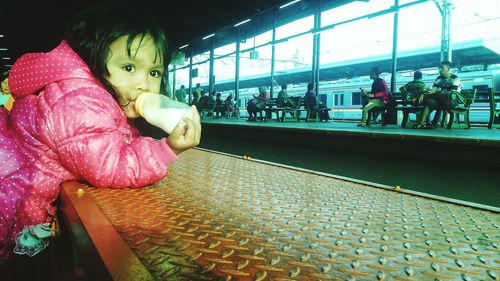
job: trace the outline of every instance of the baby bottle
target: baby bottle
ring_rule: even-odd
[[[166,133],[170,134],[179,122],[185,117],[193,119],[191,108],[186,104],[172,100],[166,96],[160,94],[148,93],[144,93],[139,96],[135,102],[135,109],[147,122],[164,130]]]

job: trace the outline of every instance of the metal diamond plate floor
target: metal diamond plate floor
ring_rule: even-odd
[[[497,212],[449,203],[308,172],[200,150],[191,150],[182,154],[180,160],[170,166],[168,177],[150,188],[123,190],[84,188],[85,193],[91,197],[154,278],[158,280],[441,280],[500,280],[499,230],[500,216]]]

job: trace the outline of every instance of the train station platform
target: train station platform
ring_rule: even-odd
[[[500,207],[498,188],[499,184],[497,175],[500,167],[500,130],[483,127],[473,127],[469,129],[405,129],[395,125],[382,126],[374,123],[370,128],[358,128],[354,122],[278,122],[274,121],[258,122],[249,122],[244,119],[234,120],[205,118],[202,122],[203,130],[200,147],[237,155],[247,155],[254,158],[283,164],[391,186],[398,186],[415,191],[492,206]]]
[[[375,138],[385,138],[405,140],[421,140],[444,143],[473,144],[496,147],[500,147],[500,130],[496,129],[487,129],[486,125],[479,127],[473,127],[470,129],[453,129],[449,130],[445,128],[439,127],[435,129],[418,129],[402,128],[398,125],[388,125],[383,127],[379,124],[375,124],[370,127],[357,127],[355,122],[340,122],[336,121],[324,122],[278,122],[273,120],[263,121],[249,122],[245,119],[213,119],[207,118],[202,120],[202,124],[212,126],[216,124],[223,126],[241,126],[249,128],[270,128],[274,130],[293,131],[308,131],[312,133],[352,136],[359,136]]]
[[[66,182],[62,188],[60,213],[67,228],[62,230],[62,235],[72,235],[73,245],[82,263],[85,280],[327,280],[500,280],[499,241],[500,209],[424,194],[413,191],[263,161],[200,149],[193,149],[181,154],[179,160],[170,166],[168,177],[152,186],[139,189],[100,189],[76,182]]]

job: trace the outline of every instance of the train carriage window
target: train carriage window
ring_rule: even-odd
[[[338,96],[340,95],[336,94],[334,96],[334,105],[337,106],[338,106]]]
[[[326,105],[327,103],[327,95],[325,94],[319,94],[319,100],[322,104]]]
[[[344,104],[344,94],[341,94],[340,97],[340,106],[343,106]]]
[[[361,105],[361,93],[359,92],[353,92],[352,95],[351,102],[352,100],[352,105]]]
[[[477,89],[477,91],[488,91],[489,88],[488,85],[473,85],[473,87],[472,85],[473,89]]]

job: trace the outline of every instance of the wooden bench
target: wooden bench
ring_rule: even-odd
[[[278,98],[271,98],[267,100],[265,108],[261,111],[264,111],[267,118],[272,118],[273,113],[277,114],[276,115],[276,120],[279,122],[283,122],[285,119],[286,112],[293,116],[293,121],[299,121],[298,116],[298,110],[300,110],[300,107],[303,102],[301,103],[302,97],[289,97],[294,103],[295,107],[286,107],[278,104]],[[281,117],[279,116],[281,112]]]
[[[227,119],[239,119],[240,117],[240,111],[239,107],[235,106],[231,106],[225,103],[226,109],[224,116]]]
[[[408,123],[410,114],[416,114],[416,121],[420,123],[421,115],[424,105],[416,105],[406,100],[406,98],[400,93],[392,93],[392,104],[387,104],[386,106],[372,109],[369,114],[373,112],[382,112],[383,124],[387,124],[388,122],[387,117],[388,111],[394,110],[394,112],[401,111],[403,114],[401,125],[405,129]],[[470,128],[470,107],[475,98],[477,90],[475,89],[468,90],[462,90],[461,95],[465,103],[461,103],[456,107],[452,109],[441,109],[448,114],[448,121],[445,122],[448,129],[455,128]],[[368,126],[370,123],[370,117],[367,121]],[[463,116],[463,122],[461,121],[460,116]],[[445,119],[446,115],[442,117]],[[500,114],[500,110],[498,114]]]
[[[306,113],[306,117],[305,121],[308,122],[312,121],[317,122],[321,121],[319,115],[319,113],[325,111],[327,112],[332,110],[332,108],[321,108],[318,110],[317,111],[313,110],[309,110],[309,108],[307,108],[306,109],[305,100],[303,97],[300,102],[300,106],[297,110],[299,116],[300,116],[300,112],[305,111]]]
[[[293,107],[288,107],[281,105],[277,105],[277,109],[276,107],[278,121],[283,122],[286,120],[292,120],[298,122],[299,120],[299,111],[300,107],[304,105],[304,102],[302,97],[298,96],[292,96],[294,97],[289,97],[292,101],[294,105]],[[291,115],[292,118],[286,119],[285,118],[287,113]],[[281,119],[279,116],[280,111],[281,113]]]
[[[277,98],[270,98],[266,100],[266,102],[265,107],[258,112],[262,121],[266,121],[268,118],[271,119],[272,119],[272,114],[273,112],[276,113],[277,119],[279,119],[278,114],[276,109],[277,103]],[[263,115],[264,112],[264,117]]]
[[[385,106],[381,107],[377,107],[372,109],[368,112],[369,116],[366,123],[369,126],[372,120],[372,113],[378,112],[382,114],[382,125],[384,126],[389,123],[388,116],[391,113],[396,115],[398,110],[403,111],[403,117],[402,128],[406,127],[407,121],[408,123],[410,113],[416,113],[420,111],[412,103],[404,101],[401,93],[392,93],[390,96],[390,100]],[[363,105],[363,106],[367,103],[364,103]],[[397,115],[396,118],[397,121]]]
[[[490,116],[488,126],[489,129],[496,128],[500,128],[500,92],[496,92],[491,88],[490,87],[489,92]]]
[[[416,123],[420,122],[421,118],[422,111],[424,107],[424,105],[420,104],[415,104],[407,100],[407,99],[406,95],[399,93],[394,93],[393,96],[396,103],[395,107],[393,108],[397,111],[401,111],[403,115],[401,125],[402,128],[406,128],[408,123],[410,120],[410,114],[415,114],[416,118],[415,119]]]
[[[477,89],[467,89],[461,91],[460,95],[462,96],[463,102],[451,109],[447,109],[448,116],[447,129],[456,128],[463,128],[470,129],[470,107],[474,102],[477,93]],[[463,124],[460,120],[461,115],[463,115]]]

